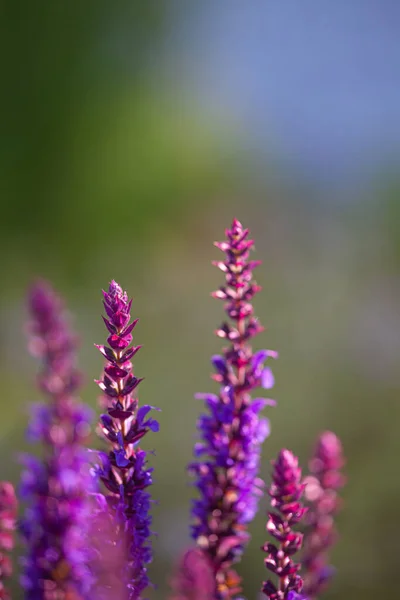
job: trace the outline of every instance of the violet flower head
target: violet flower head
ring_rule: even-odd
[[[146,565],[152,560],[150,537],[151,517],[149,513],[151,502],[150,494],[145,489],[152,484],[152,470],[146,467],[147,452],[139,447],[139,442],[149,430],[158,431],[158,422],[147,415],[153,407],[146,405],[139,408],[136,393],[136,388],[142,380],[133,375],[131,360],[141,346],[130,346],[132,341],[132,332],[139,319],[131,320],[130,312],[132,301],[128,300],[127,295],[116,282],[111,281],[108,292],[104,292],[104,306],[108,318],[103,318],[109,334],[106,345],[97,346],[107,361],[102,378],[97,382],[104,395],[103,402],[107,407],[107,412],[100,417],[100,428],[110,447],[109,453],[100,453],[102,465],[97,472],[107,491],[107,501],[110,507],[115,513],[116,523],[128,544],[127,553],[129,557],[123,573],[129,593],[129,600],[136,600],[149,584]]]
[[[215,581],[213,569],[206,554],[201,550],[196,547],[185,552],[181,559],[174,577],[171,582],[172,592],[170,600],[215,600]]]
[[[334,573],[333,567],[329,565],[328,556],[330,549],[337,539],[334,518],[341,505],[338,490],[344,485],[345,480],[341,472],[344,462],[342,447],[340,440],[334,433],[327,431],[319,436],[314,454],[309,464],[310,474],[305,480],[306,485],[305,495],[310,507],[307,515],[303,558],[302,562],[304,569],[304,591],[310,599],[315,598],[324,590]]]
[[[21,524],[21,533],[28,549],[23,561],[21,582],[28,600],[61,600],[84,594],[90,589],[91,579],[82,542],[88,512],[87,495],[90,488],[90,480],[87,468],[87,453],[83,446],[90,432],[91,411],[79,404],[75,394],[81,377],[76,367],[75,350],[75,339],[69,331],[61,301],[48,284],[41,282],[32,287],[29,297],[30,316],[30,351],[40,359],[42,367],[39,377],[39,387],[48,399],[48,403],[35,405],[27,435],[30,441],[40,442],[42,447],[42,457],[24,456],[22,460],[26,469],[22,475],[21,494],[27,505]]]
[[[190,465],[189,470],[195,477],[200,497],[194,501],[192,512],[193,518],[192,535],[197,545],[207,555],[214,572],[217,598],[229,598],[240,592],[240,578],[231,567],[239,560],[249,537],[247,525],[255,516],[263,482],[258,476],[261,445],[269,433],[269,423],[258,415],[267,404],[275,404],[272,400],[252,397],[252,393],[257,387],[270,388],[275,384],[270,368],[264,365],[267,358],[277,358],[276,352],[264,350],[253,353],[250,340],[263,329],[255,317],[251,300],[261,288],[253,281],[252,271],[260,262],[248,260],[253,244],[248,231],[235,219],[231,228],[226,231],[227,240],[214,244],[225,253],[225,260],[212,263],[225,273],[226,282],[213,296],[224,301],[228,319],[215,333],[227,343],[221,354],[211,359],[216,372],[212,377],[220,386],[219,394],[199,394],[195,397],[205,400],[207,413],[200,418],[198,424],[201,440],[195,447],[196,462]]]
[[[262,590],[270,600],[295,600],[302,591],[303,581],[299,575],[300,565],[295,563],[292,558],[295,553],[299,551],[302,545],[303,535],[292,528],[302,520],[307,510],[301,503],[301,499],[304,489],[304,485],[301,481],[301,470],[298,465],[298,459],[291,451],[284,449],[279,452],[277,460],[273,462],[273,469],[272,482],[269,492],[271,499],[271,505],[274,510],[270,512],[267,524],[267,531],[278,543],[266,543],[262,548],[267,554],[265,565],[277,578],[277,583],[269,580],[263,583]]]
[[[13,485],[8,482],[0,482],[0,600],[10,600],[10,597],[4,585],[4,580],[12,575],[12,564],[9,554],[14,547],[14,534],[17,512],[17,501]]]

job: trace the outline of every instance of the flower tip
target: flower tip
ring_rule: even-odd
[[[298,459],[293,452],[283,447],[279,452],[275,465],[280,466],[284,468],[291,469],[296,469],[298,466]]]
[[[122,294],[122,289],[120,285],[113,279],[109,284],[109,294],[114,295],[118,295]]]
[[[233,218],[232,225],[232,229],[233,229],[237,228],[242,229],[243,227],[242,223],[236,218]]]
[[[40,315],[50,313],[57,305],[58,299],[50,283],[43,279],[37,279],[30,287],[28,291],[28,303],[30,310],[33,314]]]
[[[342,451],[342,445],[340,440],[336,434],[331,431],[325,431],[320,434],[319,441],[320,444],[327,454],[340,454]]]

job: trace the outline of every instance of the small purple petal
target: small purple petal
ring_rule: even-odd
[[[261,386],[265,389],[270,389],[274,386],[275,380],[272,372],[270,368],[268,367],[267,367],[263,369],[261,377]]]
[[[252,361],[252,364],[254,371],[258,370],[263,364],[267,358],[268,356],[268,351],[266,350],[260,350],[254,354]]]
[[[225,359],[221,356],[219,355],[216,355],[212,356],[211,361],[215,369],[223,375],[227,372],[227,367]]]
[[[115,451],[115,455],[116,463],[118,467],[125,467],[129,465],[129,461],[126,456],[124,448],[119,450]]]

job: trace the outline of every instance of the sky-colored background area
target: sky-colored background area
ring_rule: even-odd
[[[173,18],[174,28],[168,39],[167,63],[169,76],[185,79],[207,109],[241,128],[251,150],[261,154],[265,160],[270,154],[282,166],[294,169],[312,182],[327,186],[363,182],[368,168],[375,177],[380,169],[394,168],[400,151],[400,93],[398,82],[400,63],[398,32],[400,21],[400,5],[392,0],[363,0],[330,2],[311,0],[275,2],[234,0],[229,2],[186,3],[185,18],[179,22]]]

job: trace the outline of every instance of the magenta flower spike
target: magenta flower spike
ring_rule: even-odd
[[[4,584],[4,580],[11,576],[13,570],[11,560],[9,554],[14,548],[14,534],[17,512],[17,501],[13,485],[8,482],[0,482],[0,600],[10,600],[10,596]]]
[[[221,599],[230,598],[241,591],[240,579],[231,566],[239,560],[249,539],[247,525],[255,516],[263,482],[258,476],[261,445],[269,433],[269,423],[258,415],[267,404],[275,404],[272,400],[251,397],[253,392],[258,387],[269,389],[273,387],[274,379],[270,368],[263,365],[267,359],[278,357],[276,352],[265,350],[254,352],[249,341],[264,329],[255,317],[251,302],[254,296],[261,288],[253,281],[252,271],[260,262],[248,260],[254,242],[249,237],[249,232],[235,219],[226,233],[226,241],[214,243],[225,255],[225,259],[214,263],[225,275],[225,285],[211,295],[224,301],[227,320],[216,332],[217,336],[227,343],[221,355],[211,357],[215,372],[213,378],[220,386],[219,394],[198,394],[196,398],[204,400],[207,413],[200,418],[198,424],[201,440],[195,447],[196,461],[189,466],[189,471],[195,478],[200,497],[194,501],[192,512],[193,519],[192,536],[198,546],[205,554],[214,572],[216,597]]]
[[[310,475],[305,479],[306,486],[305,495],[310,507],[307,515],[303,557],[302,562],[304,570],[304,591],[310,599],[318,598],[326,587],[334,573],[333,567],[329,565],[329,551],[337,539],[334,518],[341,505],[338,490],[346,483],[341,471],[345,462],[341,443],[338,437],[330,431],[326,431],[319,436],[314,454],[309,464]]]
[[[265,565],[277,578],[276,582],[269,580],[263,583],[262,590],[270,600],[297,600],[302,598],[302,591],[303,581],[298,573],[301,566],[293,561],[292,557],[302,546],[303,535],[292,528],[302,520],[307,510],[301,503],[301,499],[304,489],[304,485],[301,481],[301,470],[298,465],[298,459],[291,451],[284,449],[279,452],[277,460],[273,462],[273,469],[272,482],[269,492],[271,499],[271,505],[274,510],[270,512],[267,524],[267,530],[277,543],[266,543],[262,548],[267,554]]]
[[[82,540],[86,527],[88,512],[87,497],[90,490],[90,478],[87,466],[87,451],[83,448],[90,432],[91,411],[79,403],[76,395],[80,380],[75,354],[76,340],[69,330],[61,300],[47,283],[40,282],[32,287],[29,296],[31,319],[29,326],[30,338],[29,347],[32,354],[40,359],[42,367],[38,381],[39,388],[47,398],[47,403],[35,405],[27,434],[28,440],[42,443],[42,457],[24,456],[22,460],[25,467],[21,483],[21,494],[27,505],[19,528],[28,551],[23,561],[21,582],[28,600],[62,600],[86,595],[91,585],[91,578],[87,563],[87,557]]]
[[[132,332],[139,319],[131,320],[130,312],[132,301],[128,300],[127,295],[116,282],[111,281],[108,292],[104,292],[104,306],[107,316],[104,321],[109,334],[107,341],[108,345],[101,345],[97,347],[106,360],[103,377],[97,382],[103,393],[103,403],[107,408],[107,412],[100,417],[100,428],[110,448],[108,453],[99,453],[103,465],[96,470],[107,491],[106,499],[109,506],[115,513],[116,525],[120,530],[122,543],[127,543],[127,561],[120,576],[125,580],[129,595],[129,600],[137,600],[148,585],[147,564],[152,560],[152,552],[149,539],[151,520],[149,512],[151,500],[146,488],[152,484],[152,470],[146,467],[147,452],[139,447],[139,442],[149,430],[158,431],[159,427],[158,422],[147,416],[153,407],[146,405],[139,407],[135,391],[141,380],[134,375],[131,360],[141,346],[130,346],[132,341]]]
[[[174,577],[171,582],[172,592],[170,600],[215,600],[215,580],[213,570],[208,558],[199,548],[192,548],[185,552],[181,559]]]

